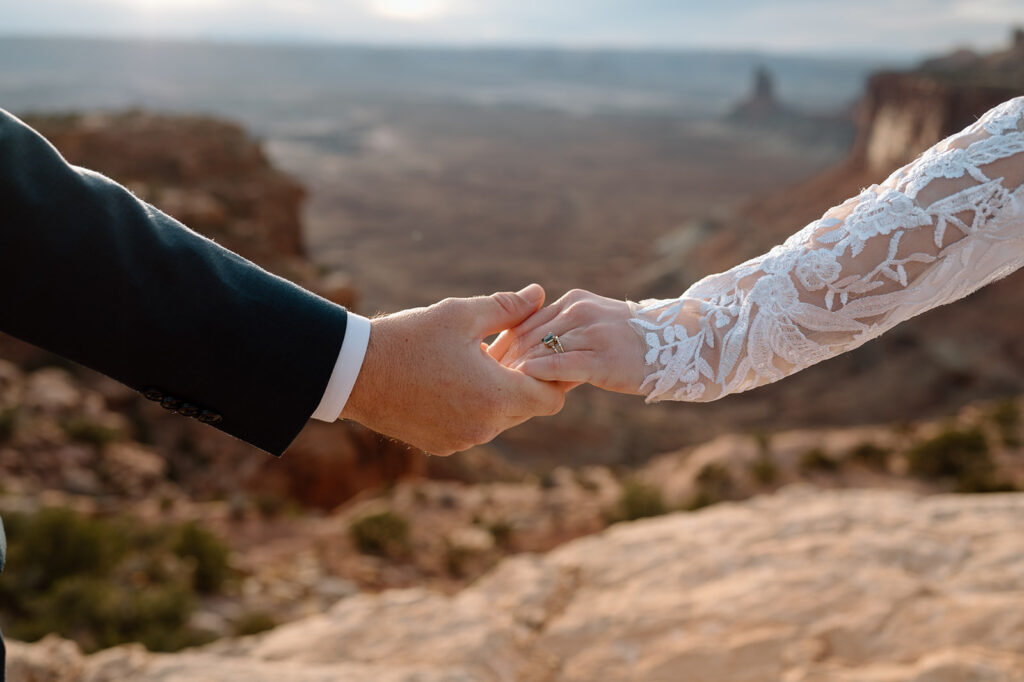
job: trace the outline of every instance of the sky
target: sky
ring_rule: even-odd
[[[930,54],[961,46],[987,51],[1006,43],[1011,25],[1024,26],[1024,0],[604,0],[0,0],[0,34],[113,36],[221,40],[255,42],[345,42],[410,45],[509,45],[582,47],[751,49],[785,53]]]

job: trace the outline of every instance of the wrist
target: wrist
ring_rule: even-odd
[[[370,330],[363,362],[348,399],[338,418],[356,421],[365,425],[372,423],[375,410],[382,402],[387,373],[386,352],[385,348],[387,344],[386,317],[379,317],[370,320]]]

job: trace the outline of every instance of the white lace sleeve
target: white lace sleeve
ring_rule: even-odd
[[[646,377],[640,388],[650,402],[663,399],[707,401],[769,383],[860,345],[921,312],[958,299],[1024,265],[1024,101],[1023,97],[1003,103],[965,130],[935,145],[913,162],[893,173],[886,181],[833,208],[768,253],[694,284],[678,299],[645,301],[634,307],[633,325],[646,342]]]

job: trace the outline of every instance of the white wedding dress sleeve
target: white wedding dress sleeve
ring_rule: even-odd
[[[967,129],[940,142],[885,180],[830,210],[766,254],[696,282],[680,298],[633,303],[631,325],[642,335],[646,349],[644,380],[640,388],[649,402],[660,400],[708,401],[769,383],[858,346],[919,313],[956,300],[1024,266],[1024,96],[995,107]]]

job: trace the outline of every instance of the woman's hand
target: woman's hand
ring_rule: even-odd
[[[629,325],[631,310],[626,302],[607,298],[582,290],[573,290],[548,307],[540,310],[516,327],[501,334],[488,348],[488,353],[508,367],[519,370],[537,379],[571,384],[590,383],[609,391],[637,394],[644,375],[643,361],[644,347],[642,339]],[[557,353],[542,344],[542,340],[549,331],[558,337],[565,352]]]

